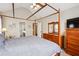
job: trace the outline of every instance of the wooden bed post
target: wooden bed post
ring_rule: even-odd
[[[60,29],[60,10],[59,8],[58,17],[58,36],[60,48],[62,46],[61,41]]]

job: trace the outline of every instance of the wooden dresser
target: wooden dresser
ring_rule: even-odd
[[[69,54],[75,56],[79,56],[79,29],[77,28],[73,28],[71,29],[67,29],[66,32],[66,46],[65,51]]]
[[[54,33],[51,34],[47,33],[43,33],[43,38],[47,39],[48,40],[52,41],[58,44],[59,40],[58,39],[58,35],[52,34]]]

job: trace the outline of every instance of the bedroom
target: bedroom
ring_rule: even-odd
[[[61,48],[63,46],[64,48],[65,50],[65,45],[64,46],[61,44],[67,44],[62,40],[62,38],[61,39],[59,43],[59,40],[58,35],[61,36],[61,37],[64,36],[66,32],[66,20],[69,19],[78,17],[79,11],[78,13],[79,7],[78,9],[79,5],[79,4],[75,3],[65,3],[67,4],[63,3],[48,3],[48,4],[49,6],[42,7],[42,10],[41,10],[35,14],[31,17],[28,16],[32,15],[35,12],[41,8],[41,7],[36,8],[34,7],[33,7],[32,3],[13,3],[15,4],[7,3],[0,3],[0,11],[1,19],[1,23],[0,30],[2,34],[2,31],[5,38],[6,42],[7,41],[9,42],[5,44],[7,44],[7,49],[8,47],[11,49],[8,50],[12,50],[12,48],[9,47],[9,45],[11,44],[11,46],[13,47],[17,44],[22,43],[22,44],[24,43],[28,43],[29,42],[24,42],[25,40],[24,41],[20,39],[22,38],[23,39],[23,38],[31,36],[36,35],[43,38],[48,39],[50,41],[55,41],[53,42],[57,43],[57,45],[59,44]],[[57,14],[47,17],[43,17],[49,15],[52,13],[56,12],[57,11],[49,7],[50,6],[52,6],[53,7],[57,9],[58,10],[60,9],[60,17],[58,16],[59,14]],[[33,27],[36,26],[36,22],[38,26],[39,27],[35,28]],[[56,39],[54,40],[51,39],[52,36]],[[5,54],[2,55],[6,55],[8,53],[6,52],[7,53],[1,52]],[[15,50],[16,52],[19,47],[16,49]],[[7,52],[10,53],[14,51],[12,51]],[[47,44],[49,44],[49,45],[46,46],[46,47],[50,45],[48,42]],[[19,55],[17,54],[11,54],[14,55]],[[24,20],[28,18],[29,18],[28,20]],[[77,55],[79,55],[79,54],[74,53]],[[37,47],[33,47],[31,48],[35,48]],[[54,48],[48,47],[52,49]],[[40,53],[40,55],[44,55],[42,54]],[[33,39],[32,37],[29,38]],[[27,49],[26,53],[28,51]],[[35,53],[35,51],[32,52]],[[33,43],[35,42],[30,42]],[[67,53],[69,54],[68,51]],[[46,55],[45,52],[44,54]],[[32,54],[27,54],[30,55]],[[60,20],[58,19],[60,18]],[[12,43],[13,43],[12,45],[11,42]],[[14,46],[13,44],[14,44],[15,44]],[[29,46],[28,44],[27,46]],[[22,53],[21,51],[20,53]],[[53,53],[52,51],[51,53]],[[23,55],[25,55],[24,53]],[[61,23],[58,23],[59,22]],[[17,40],[14,40],[15,39]],[[18,42],[19,40],[19,43]],[[47,51],[46,52],[47,54]]]

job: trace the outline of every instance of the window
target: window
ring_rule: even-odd
[[[0,15],[0,33],[2,33],[2,19]]]

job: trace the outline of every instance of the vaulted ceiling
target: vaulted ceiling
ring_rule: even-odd
[[[30,6],[33,4],[31,3],[16,3],[14,4],[15,8],[15,12],[17,9],[21,10],[19,9],[25,9],[25,11],[20,11],[23,12],[27,11],[31,14],[27,14],[26,12],[27,16],[25,16],[26,18],[36,11],[38,10],[36,9],[32,9]],[[68,9],[79,5],[79,4],[75,3],[47,3],[57,9],[61,9],[59,10],[64,11]],[[55,12],[55,11],[50,8],[51,7],[46,6],[45,8],[40,11],[36,14],[33,16],[37,18],[35,19],[42,18],[40,17],[45,16]],[[12,4],[10,3],[0,3],[0,12],[5,13],[6,12],[10,12],[11,11],[12,13]],[[17,13],[15,13],[15,14],[16,14]],[[21,17],[21,16],[20,15],[20,17]]]

